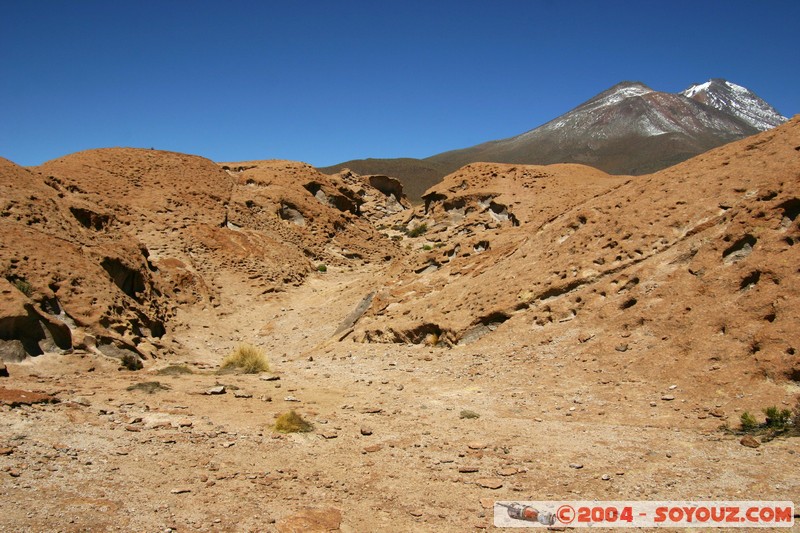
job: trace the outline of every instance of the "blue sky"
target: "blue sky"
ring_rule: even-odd
[[[219,161],[282,158],[323,166],[362,157],[425,157],[444,151],[519,134],[549,121],[620,81],[637,79],[660,91],[676,92],[718,76],[750,88],[788,117],[800,112],[800,60],[796,34],[800,16],[800,1],[707,1],[523,0],[395,1],[146,1],[4,1],[0,32],[0,155],[23,165],[35,165],[74,151],[109,146],[151,147],[201,155]]]

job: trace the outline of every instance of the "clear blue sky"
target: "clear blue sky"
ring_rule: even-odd
[[[202,155],[217,161],[280,158],[304,161],[320,166],[363,157],[420,157],[514,135],[535,128],[622,80],[639,80],[657,90],[675,92],[717,76],[750,88],[788,117],[800,112],[800,1],[669,0],[665,1],[566,0],[240,1],[6,0],[0,18],[0,155],[23,165],[35,165],[74,151],[107,146],[152,147]]]

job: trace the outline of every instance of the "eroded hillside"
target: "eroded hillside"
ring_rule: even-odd
[[[413,228],[424,223],[428,230],[413,242],[418,256],[398,282],[386,285],[352,335],[359,341],[465,344],[514,323],[514,333],[541,343],[580,333],[607,347],[620,331],[651,355],[702,372],[716,361],[737,360],[746,370],[778,379],[797,378],[800,370],[795,353],[800,342],[795,326],[800,319],[797,279],[800,249],[794,245],[800,241],[800,120],[722,148],[656,174],[638,177],[613,177],[577,164],[540,167],[488,164],[473,164],[449,176],[425,195],[425,205],[403,221]]]
[[[307,165],[282,161],[259,161],[221,166],[204,158],[169,152],[133,149],[102,149],[73,154],[27,170],[4,160],[1,173],[4,203],[2,220],[4,317],[2,339],[4,359],[18,360],[51,349],[90,349],[127,360],[127,365],[175,352],[169,341],[170,322],[179,308],[224,305],[232,286],[263,295],[297,285],[321,265],[349,266],[388,261],[400,255],[393,243],[378,233],[360,210],[365,197],[371,198],[370,207],[388,202],[388,196],[354,175],[349,183],[323,175]]]

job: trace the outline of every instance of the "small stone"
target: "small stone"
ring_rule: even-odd
[[[125,428],[126,431],[133,432],[140,432],[141,430],[141,428],[136,426],[130,425],[126,425]]]
[[[373,453],[381,450],[383,447],[379,444],[374,444],[376,445],[371,445],[364,448],[363,451],[366,453]]]
[[[12,452],[13,454],[14,449],[9,447],[2,447],[4,448],[0,448],[0,455],[10,455]]]
[[[675,390],[677,387],[677,385],[673,384],[668,387],[669,390]]]
[[[423,516],[423,513],[420,511],[415,509],[415,510],[408,511],[410,515],[415,517],[419,517]]]
[[[583,332],[578,335],[578,339],[580,343],[584,343],[589,341],[590,340],[595,336],[586,332]]]
[[[338,433],[330,431],[328,431],[320,433],[323,438],[328,439],[334,439],[338,437]]]
[[[661,398],[661,400],[666,401],[672,401],[676,398],[675,397],[674,395],[663,395]]]
[[[648,404],[652,407],[656,407],[657,405],[658,404],[654,401],[652,401]]]
[[[396,390],[401,391],[405,388],[404,387],[402,384],[399,384],[396,386]]]
[[[208,481],[208,476],[206,474],[202,474],[199,479],[200,479],[200,481],[204,483]]]
[[[585,466],[583,464],[577,463],[570,463],[569,466],[570,468],[577,469],[581,469]]]
[[[14,469],[10,469],[8,472],[11,477],[19,477],[21,476],[21,472],[18,470]]]
[[[360,411],[364,414],[378,414],[382,412],[383,410],[382,408],[374,407],[367,407],[369,408],[365,408]]]
[[[262,376],[261,375],[260,380],[265,381],[276,381],[280,380],[280,377],[275,375],[265,375],[267,376]]]
[[[497,490],[503,486],[502,480],[498,478],[481,478],[476,481],[476,484],[481,487],[493,490]]]
[[[297,398],[293,396],[286,396],[284,399],[284,401],[291,402],[299,402],[301,401]]]
[[[752,448],[758,448],[761,443],[757,439],[750,435],[745,435],[740,441],[741,445]]]
[[[182,420],[178,422],[178,427],[186,427],[184,428],[192,427],[193,423],[192,421],[188,420]]]
[[[245,399],[252,398],[252,394],[246,393],[242,391],[238,390],[233,392],[233,394],[235,398],[241,398]]]
[[[180,487],[182,488],[174,488],[170,490],[171,494],[179,494],[190,493],[192,489],[184,487]]]
[[[369,436],[373,434],[373,430],[370,427],[366,426],[362,426],[360,429],[360,434],[364,436]]]
[[[709,411],[708,414],[717,418],[721,418],[725,416],[725,412],[718,408],[716,408]]]
[[[207,395],[218,395],[225,394],[226,390],[225,386],[219,385],[221,386],[216,386],[209,389],[204,393]]]
[[[479,471],[479,468],[475,466],[462,466],[458,468],[458,472],[461,473],[474,473]]]
[[[494,507],[495,499],[493,498],[481,498],[480,501],[481,507],[484,509],[491,509]]]
[[[609,481],[611,478],[611,476],[607,474],[603,474],[601,477],[601,479],[605,481]]]
[[[504,467],[497,470],[497,474],[501,476],[510,476],[515,475],[519,472],[517,468],[513,467]]]
[[[625,353],[628,349],[628,344],[621,344],[615,347],[615,349],[616,351]]]
[[[471,442],[467,444],[468,448],[472,450],[481,450],[487,448],[487,444],[480,442]]]

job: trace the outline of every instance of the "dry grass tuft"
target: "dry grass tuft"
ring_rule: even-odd
[[[290,411],[279,416],[276,421],[274,427],[277,432],[284,433],[306,432],[310,432],[313,428],[311,424],[305,420],[293,410]]]
[[[251,345],[241,345],[233,352],[227,356],[222,362],[220,371],[234,371],[238,370],[244,373],[252,374],[269,371],[269,364],[267,359],[263,352],[258,348]]]

